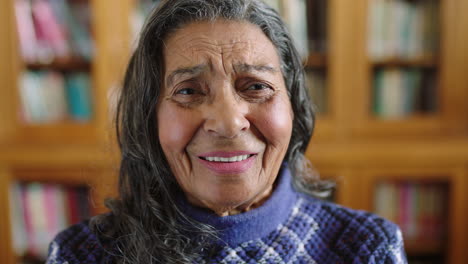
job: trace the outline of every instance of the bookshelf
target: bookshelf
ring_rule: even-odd
[[[434,0],[426,1],[386,1],[398,3],[414,7],[428,5],[436,9],[430,18],[425,17],[423,23],[431,23],[439,21],[438,25],[433,25],[430,33],[434,48],[428,51],[420,52],[413,56],[390,55],[381,59],[375,59],[371,54],[369,46],[371,31],[368,26],[371,20],[372,4],[386,2],[378,0],[364,0],[356,2],[361,16],[356,16],[356,27],[355,32],[358,37],[356,49],[356,72],[355,81],[357,86],[362,88],[356,90],[356,113],[353,127],[351,128],[353,136],[360,137],[378,136],[387,137],[410,137],[415,138],[422,137],[465,135],[467,130],[466,122],[456,122],[457,116],[466,116],[466,107],[455,97],[466,95],[466,86],[461,82],[465,77],[458,75],[461,60],[455,58],[467,52],[460,46],[460,36],[455,38],[456,30],[463,22],[458,8],[463,8],[464,3]],[[417,69],[423,72],[423,77],[433,77],[434,95],[429,97],[435,101],[435,109],[423,111],[414,111],[389,119],[379,118],[372,112],[375,74],[378,69],[397,70]],[[398,20],[390,18],[387,24],[399,24]],[[422,38],[420,46],[425,43],[426,39]],[[390,6],[386,9],[396,9]],[[429,87],[419,87],[423,90]],[[467,36],[459,31],[459,34]]]
[[[443,183],[447,188],[447,197],[443,204],[447,212],[446,238],[442,240],[446,247],[441,247],[441,241],[428,240],[415,245],[408,241],[407,249],[410,256],[430,259],[413,263],[429,263],[434,252],[442,257],[441,263],[468,263],[468,254],[464,248],[468,241],[468,228],[464,226],[468,218],[468,198],[464,194],[468,187],[468,106],[465,102],[468,97],[468,75],[465,70],[468,63],[467,35],[468,17],[464,14],[468,8],[468,2],[463,0],[435,0],[438,17],[437,50],[433,53],[411,58],[392,56],[376,59],[369,55],[369,15],[374,0],[308,0],[316,10],[322,10],[317,17],[307,19],[306,25],[323,23],[307,32],[310,42],[322,38],[326,44],[321,49],[308,44],[308,52],[304,56],[304,64],[307,71],[318,72],[325,84],[323,91],[324,109],[318,116],[314,135],[306,154],[318,171],[326,178],[336,180],[335,202],[356,209],[374,211],[378,185],[387,182],[410,183],[414,182]],[[114,192],[117,168],[116,148],[111,143],[110,114],[115,94],[119,87],[131,49],[134,44],[133,23],[137,0],[117,0],[111,5],[105,0],[79,0],[88,3],[91,11],[91,30],[96,51],[91,61],[75,60],[56,60],[46,63],[25,63],[21,58],[14,13],[14,0],[0,0],[0,37],[0,58],[7,62],[0,64],[0,86],[4,87],[0,101],[0,211],[9,212],[8,186],[13,182],[26,182],[55,183],[68,186],[90,186],[93,213],[103,212],[102,199]],[[26,124],[17,117],[21,106],[18,91],[18,77],[25,69],[70,72],[88,71],[92,85],[93,115],[89,122],[64,121],[44,124]],[[373,113],[375,75],[382,69],[418,69],[429,72],[422,75],[436,76],[437,94],[435,111],[415,111],[397,118],[381,118]],[[0,263],[17,263],[13,248],[9,216],[1,216],[0,221]],[[302,1],[272,0],[281,12],[290,5]],[[426,0],[403,0],[409,4],[423,2]],[[307,13],[313,12],[309,5]]]
[[[89,17],[89,35],[93,40],[94,53],[89,59],[78,56],[59,56],[45,60],[28,60],[22,55],[21,44],[18,34],[18,21],[15,14],[15,5],[21,0],[0,0],[0,14],[1,20],[0,30],[2,37],[0,44],[0,57],[5,62],[0,67],[2,94],[0,98],[0,116],[2,124],[0,126],[0,211],[5,212],[0,219],[0,263],[44,263],[40,258],[15,253],[10,216],[15,208],[11,208],[11,199],[8,195],[10,187],[19,182],[23,186],[43,186],[71,190],[86,187],[91,213],[96,214],[104,211],[103,199],[114,193],[116,176],[115,147],[111,138],[112,132],[109,112],[113,97],[120,84],[129,52],[130,38],[129,24],[121,17],[129,17],[131,2],[124,0],[114,1],[114,5],[109,5],[107,1],[97,0],[66,0],[66,2],[85,6]],[[87,74],[89,98],[92,104],[90,116],[83,119],[74,118],[69,112],[63,117],[45,122],[25,122],[20,113],[23,107],[20,89],[22,75],[27,71],[46,75],[52,72],[57,76],[71,76],[79,74]],[[69,81],[65,77],[63,82]]]

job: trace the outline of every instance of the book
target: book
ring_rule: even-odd
[[[289,0],[287,4],[283,5],[283,11],[282,13],[284,20],[288,27],[293,41],[299,53],[302,58],[306,58],[309,53],[308,47],[309,47],[308,41],[307,28],[307,15],[306,0]]]
[[[385,57],[385,49],[384,40],[386,33],[385,17],[386,13],[386,7],[388,0],[371,0],[369,3],[368,31],[369,32],[368,43],[369,56],[375,60],[378,60]]]
[[[327,0],[307,0],[307,24],[308,38],[309,48],[310,52],[315,53],[325,53],[327,44],[326,45],[327,35]]]
[[[326,78],[325,74],[321,71],[317,71],[307,70],[306,73],[306,86],[308,90],[315,109],[317,113],[326,113],[328,108],[328,96],[326,86]]]
[[[10,219],[12,227],[11,230],[13,241],[13,248],[15,253],[20,256],[25,255],[28,249],[28,238],[27,233],[24,213],[25,211],[22,194],[23,190],[20,184],[15,182],[9,187],[9,204],[11,213],[10,214]]]
[[[88,73],[82,72],[66,74],[53,71],[24,71],[20,77],[21,119],[26,123],[34,124],[55,123],[64,121],[68,119],[81,122],[89,121],[92,117],[92,104],[91,81]]]
[[[67,118],[67,109],[64,84],[65,86],[64,76],[58,72],[50,71],[24,71],[20,77],[20,86],[21,112],[21,118],[24,122],[33,124],[38,123],[49,123],[61,121]]]
[[[389,0],[371,0],[369,4],[368,25],[368,52],[371,59],[376,61],[388,59],[412,59],[424,57],[434,57],[438,47],[439,23],[438,4],[435,0],[421,1]]]
[[[67,76],[66,81],[66,94],[68,106],[68,112],[71,118],[76,121],[89,121],[92,117],[92,104],[91,83],[90,76],[86,73],[74,73]]]
[[[93,55],[93,42],[90,31],[90,16],[89,3],[82,1],[56,0],[19,0],[15,2],[15,11],[20,47],[23,59],[28,63],[33,63],[48,64],[54,61],[68,61],[73,57],[85,60],[90,61]]]
[[[91,11],[88,2],[78,1],[69,2],[65,1],[64,3],[62,12],[67,14],[68,20],[68,25],[70,32],[71,38],[71,42],[73,46],[75,51],[75,55],[87,61],[91,61],[94,54],[94,42],[91,35]]]
[[[36,24],[38,30],[41,34],[43,38],[43,41],[47,42],[51,49],[53,53],[53,58],[66,58],[70,56],[70,50],[66,36],[64,25],[58,22],[56,16],[53,11],[52,7],[49,0],[31,0],[33,17]]]
[[[62,121],[67,118],[67,105],[65,93],[65,82],[63,74],[54,71],[42,72],[42,97],[44,102],[46,114],[46,118],[45,122],[49,123]]]
[[[44,200],[44,188],[42,184],[36,183],[31,183],[25,186],[26,198],[26,202],[28,205],[27,210],[29,210],[29,214],[31,226],[30,241],[30,246],[29,251],[32,256],[38,257],[42,259],[46,257],[47,250],[49,241],[48,242],[47,228],[48,216],[43,213],[47,211],[46,210]]]
[[[31,6],[29,0],[14,0],[15,11],[15,15],[18,33],[20,48],[23,59],[27,62],[31,63],[37,61],[37,57],[36,50],[37,52],[36,34],[32,17]]]
[[[66,190],[66,204],[68,219],[69,219],[71,224],[76,224],[80,221],[79,214],[78,205],[79,199],[78,201],[77,193],[74,187],[67,187]]]
[[[431,72],[424,73],[422,69],[418,68],[382,68],[375,71],[373,82],[373,103],[372,110],[377,117],[383,119],[399,119],[404,118],[418,112],[428,112],[434,110],[428,110],[436,107],[428,105],[436,103],[429,100],[436,100],[435,87],[429,86],[429,83],[434,86],[434,74]]]
[[[89,193],[88,188],[81,186],[64,186],[56,184],[31,182],[29,183],[14,183],[10,188],[10,208],[12,220],[12,230],[14,250],[18,256],[29,256],[40,260],[46,258],[49,244],[57,234],[68,226],[73,223],[77,223],[91,216],[90,208],[88,198]]]
[[[447,185],[437,182],[399,181],[385,181],[376,185],[374,203],[374,209],[375,213],[385,218],[398,224],[402,231],[405,241],[410,241],[414,243],[430,241],[440,241],[446,238],[448,222],[444,219],[447,212]]]
[[[395,68],[385,70],[381,91],[380,93],[381,97],[378,102],[381,106],[382,111],[378,118],[387,119],[397,119],[405,116],[403,105],[405,94],[404,88],[402,82],[402,72]]]

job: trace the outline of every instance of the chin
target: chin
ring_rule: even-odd
[[[211,210],[216,212],[225,211],[239,210],[241,211],[250,206],[254,202],[257,195],[253,194],[253,192],[246,192],[244,188],[242,192],[222,192],[218,193],[219,195],[207,197],[206,201],[206,205],[203,207],[207,207]]]

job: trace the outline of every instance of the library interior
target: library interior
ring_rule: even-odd
[[[267,0],[283,18],[303,59],[307,86],[317,114],[314,134],[305,154],[322,178],[336,182],[330,201],[347,207],[372,212],[398,224],[402,231],[409,263],[468,263],[468,194],[468,110],[468,0]],[[0,88],[0,263],[44,263],[49,244],[58,232],[73,224],[105,211],[104,198],[115,196],[120,158],[113,127],[116,103],[129,57],[148,14],[160,1],[154,0],[99,0],[0,0]]]

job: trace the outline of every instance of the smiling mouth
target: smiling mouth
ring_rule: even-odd
[[[246,160],[251,157],[257,154],[247,154],[245,155],[240,155],[229,157],[219,157],[215,156],[207,157],[199,157],[200,159],[211,162],[227,163],[231,163],[238,162]]]

